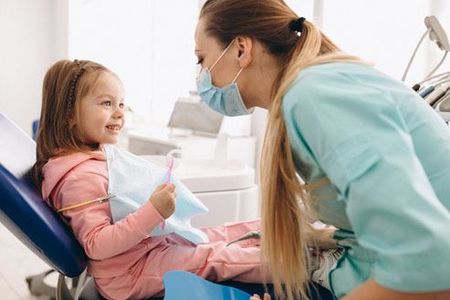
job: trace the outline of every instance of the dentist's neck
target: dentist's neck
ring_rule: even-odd
[[[264,109],[268,109],[272,100],[271,98],[273,86],[278,76],[281,69],[281,66],[279,62],[274,56],[267,53],[265,49],[261,48],[255,51],[253,60],[250,68],[244,69],[243,73],[245,72],[249,72],[246,77],[247,81],[242,84],[245,84],[244,93],[242,96],[245,100],[247,107],[259,107]]]

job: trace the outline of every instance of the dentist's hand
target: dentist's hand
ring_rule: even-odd
[[[176,196],[175,185],[171,184],[162,184],[155,189],[149,200],[164,219],[168,218],[174,213],[176,205]]]

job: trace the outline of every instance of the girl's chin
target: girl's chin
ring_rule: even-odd
[[[103,140],[102,144],[116,144],[118,143],[118,139],[108,139],[104,141]]]

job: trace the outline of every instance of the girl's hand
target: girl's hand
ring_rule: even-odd
[[[174,213],[176,205],[176,198],[175,185],[171,184],[162,184],[155,189],[149,200],[164,219],[166,219]]]
[[[255,294],[249,299],[252,300],[261,300],[260,296],[256,294]],[[264,296],[263,300],[271,300],[271,298],[269,294],[265,293]]]

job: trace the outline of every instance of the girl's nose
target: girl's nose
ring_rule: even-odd
[[[122,108],[119,106],[116,107],[113,117],[114,116],[116,118],[123,118],[124,116],[124,108]]]

